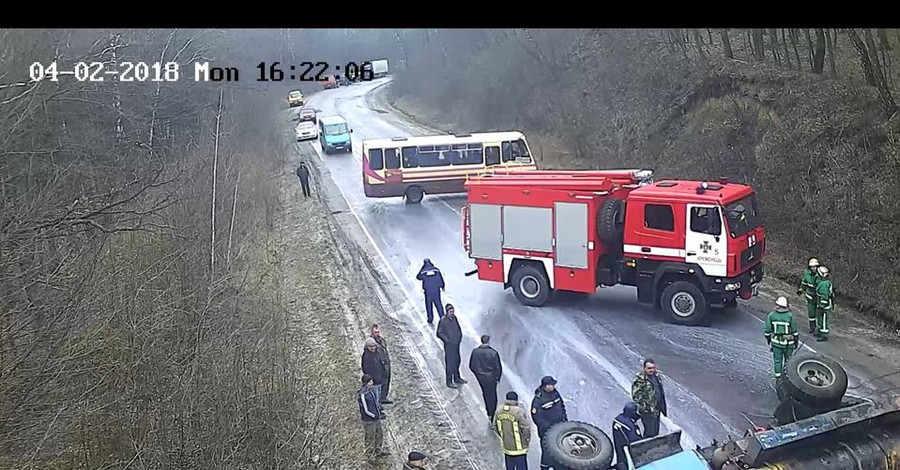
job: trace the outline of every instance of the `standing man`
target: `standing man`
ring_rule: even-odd
[[[433,265],[429,258],[423,260],[423,265],[418,274],[417,279],[422,282],[422,287],[424,292],[427,318],[428,324],[433,324],[433,308],[438,310],[439,318],[443,318],[445,314],[444,310],[442,306],[441,293],[445,288],[445,284],[440,270]]]
[[[660,428],[660,415],[667,415],[667,408],[663,384],[654,359],[648,358],[644,360],[642,370],[636,374],[632,386],[632,399],[638,406],[638,412],[644,428],[643,436],[647,438],[657,436]]]
[[[296,173],[300,180],[302,188],[303,193],[305,197],[310,197],[309,180],[310,172],[305,162],[301,160],[300,164],[296,170]]]
[[[613,440],[616,456],[616,461],[615,470],[627,470],[627,460],[625,454],[625,448],[630,446],[630,444],[643,438],[636,421],[640,418],[637,404],[633,402],[629,402],[625,406],[622,413],[615,418],[612,425]]]
[[[453,305],[448,303],[446,306],[446,315],[440,319],[437,329],[437,336],[444,344],[445,357],[446,385],[450,388],[457,388],[458,385],[467,383],[468,382],[460,377],[459,367],[461,362],[460,349],[460,345],[463,337],[460,326],[456,317]]]
[[[385,372],[384,381],[381,388],[380,403],[383,404],[391,404],[394,402],[390,400],[389,401],[388,396],[390,388],[391,376],[391,365],[389,353],[384,337],[381,334],[380,328],[378,324],[373,324],[370,330],[371,338],[375,340],[377,346],[376,350],[384,367]]]
[[[470,356],[469,367],[472,372],[475,376],[481,388],[487,414],[492,423],[497,407],[498,398],[497,395],[497,387],[502,375],[502,366],[498,352],[489,345],[490,335],[483,335],[481,338],[481,345],[474,349]]]
[[[817,328],[816,335],[818,342],[828,341],[830,317],[833,311],[833,285],[830,276],[830,270],[825,266],[819,266],[818,271],[819,278],[816,287],[816,293],[818,301],[817,320],[816,324]]]
[[[801,283],[797,293],[806,298],[809,327],[809,333],[812,334],[816,332],[816,323],[818,303],[816,294],[816,290],[818,279],[818,274],[817,270],[820,265],[816,258],[811,258],[808,263],[808,267],[804,269],[801,278]]]
[[[382,386],[384,383],[387,372],[382,356],[378,351],[377,342],[371,337],[366,339],[364,348],[361,359],[361,366],[362,372],[373,379],[374,387],[374,392],[378,400],[377,403],[381,404],[382,396]]]
[[[782,376],[783,368],[792,355],[796,348],[799,335],[796,323],[788,305],[788,300],[782,296],[775,301],[775,310],[770,312],[767,317],[764,328],[764,335],[768,344],[770,345],[774,360],[774,374],[776,379]]]
[[[541,442],[541,447],[543,448],[543,441],[547,431],[554,425],[560,422],[568,421],[567,414],[564,401],[555,386],[558,382],[551,376],[544,376],[541,381],[541,386],[535,390],[535,396],[532,402],[531,411],[532,418],[538,430],[538,435]],[[543,451],[540,466],[541,469],[551,469],[552,463]]]
[[[517,392],[511,391],[506,394],[506,400],[503,406],[495,415],[493,419],[495,431],[500,437],[505,460],[506,470],[527,470],[527,452],[529,447],[531,434],[530,423],[524,410],[518,402]]]
[[[388,452],[383,451],[383,432],[381,421],[384,417],[381,411],[375,391],[375,385],[372,377],[368,375],[362,375],[362,385],[357,395],[357,400],[359,407],[360,414],[364,429],[364,435],[366,452],[367,456],[370,460],[389,455]]]

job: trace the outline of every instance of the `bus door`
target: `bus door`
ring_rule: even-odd
[[[399,148],[384,148],[384,171],[385,183],[390,184],[392,183],[397,184],[402,182],[401,155]]]
[[[484,145],[484,163],[485,167],[491,167],[496,166],[501,164],[501,151],[500,142],[486,142]]]

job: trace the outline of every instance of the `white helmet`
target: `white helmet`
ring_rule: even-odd
[[[828,268],[825,266],[819,266],[817,270],[819,276],[826,277],[828,276],[830,272]]]
[[[786,297],[782,296],[776,299],[775,303],[777,307],[786,308],[788,308],[788,301]]]
[[[811,258],[808,263],[808,266],[811,267],[816,267],[820,266],[820,265],[819,261],[815,258]]]

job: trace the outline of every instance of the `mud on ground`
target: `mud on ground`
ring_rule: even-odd
[[[333,442],[347,460],[337,468],[355,469],[366,468],[384,469],[401,467],[409,451],[417,450],[430,455],[429,469],[456,469],[471,468],[462,440],[436,399],[429,380],[420,373],[414,356],[407,347],[416,348],[404,340],[403,326],[393,322],[383,305],[388,303],[382,290],[386,281],[380,279],[365,255],[340,227],[345,224],[356,223],[345,207],[335,207],[336,187],[326,191],[332,180],[319,172],[318,156],[308,143],[299,143],[296,154],[288,156],[283,175],[278,178],[283,209],[277,215],[280,238],[278,253],[287,290],[296,294],[286,302],[301,315],[300,324],[309,331],[307,350],[321,352],[311,367],[327,370],[332,380],[323,385],[319,404],[333,416]],[[379,324],[388,343],[392,364],[392,381],[390,395],[395,404],[385,406],[385,444],[392,455],[372,466],[365,463],[362,454],[363,431],[354,397],[359,384],[362,345],[373,322]],[[305,200],[294,170],[301,159],[312,163],[312,197]]]

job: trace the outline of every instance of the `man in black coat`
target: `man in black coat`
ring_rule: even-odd
[[[374,338],[368,337],[365,342],[365,347],[361,359],[362,373],[372,377],[374,384],[374,391],[380,405],[382,401],[382,387],[387,375],[387,370],[383,361],[383,357],[378,351],[377,343]]]
[[[296,173],[300,180],[302,188],[303,193],[305,197],[310,197],[309,181],[310,171],[305,162],[301,162],[297,169],[296,168]]]
[[[389,399],[389,395],[391,379],[391,364],[388,346],[384,337],[382,336],[380,326],[377,324],[373,324],[370,329],[370,337],[375,340],[377,344],[377,352],[381,358],[385,371],[384,381],[382,385],[380,400],[380,404],[392,404],[393,402]]]
[[[445,316],[440,319],[437,329],[437,336],[444,344],[445,357],[446,385],[451,388],[457,388],[457,385],[466,383],[468,382],[460,377],[459,367],[461,362],[460,349],[460,345],[463,337],[460,326],[456,317],[454,307],[448,303],[445,307]]]
[[[538,435],[541,441],[541,448],[543,448],[543,442],[546,432],[554,425],[568,420],[564,401],[555,386],[558,382],[551,376],[546,376],[542,378],[540,387],[535,390],[535,396],[532,402],[531,413],[533,421],[537,427],[538,431]],[[542,453],[540,468],[545,469],[551,468],[552,462],[550,462],[545,453]]]
[[[498,398],[497,395],[497,387],[502,375],[502,366],[498,352],[489,345],[490,339],[490,335],[483,335],[481,338],[481,345],[474,349],[470,357],[469,368],[475,376],[481,388],[487,414],[492,423],[497,407]]]

